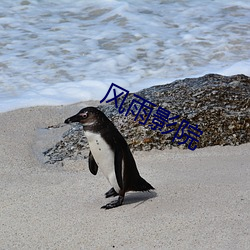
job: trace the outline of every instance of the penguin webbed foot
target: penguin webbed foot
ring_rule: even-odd
[[[119,196],[118,200],[113,201],[101,207],[101,209],[109,209],[117,207],[122,205],[124,198],[123,196]]]
[[[109,190],[109,191],[105,193],[105,196],[106,198],[113,197],[117,196],[118,194],[113,187]]]

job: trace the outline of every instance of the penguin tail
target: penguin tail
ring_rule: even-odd
[[[139,177],[136,182],[133,186],[131,191],[145,191],[154,190],[154,187],[145,180],[140,176]]]

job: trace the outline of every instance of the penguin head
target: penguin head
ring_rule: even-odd
[[[102,125],[105,120],[109,120],[108,119],[101,111],[94,107],[87,107],[81,110],[75,115],[66,119],[65,122],[67,124],[78,122],[82,124],[85,129],[92,127],[96,127]]]

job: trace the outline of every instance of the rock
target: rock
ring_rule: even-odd
[[[134,116],[130,113],[125,117],[125,112],[120,115],[113,102],[108,105],[103,105],[98,107],[111,119],[125,138],[132,150],[144,150],[172,148],[174,146],[181,148],[187,148],[188,142],[184,144],[177,144],[183,140],[172,140],[177,129],[183,119],[187,120],[191,126],[197,126],[204,133],[198,138],[197,148],[218,145],[238,145],[244,143],[250,142],[250,78],[244,75],[236,75],[230,77],[212,74],[197,78],[189,78],[175,81],[170,84],[155,86],[139,91],[136,94],[157,105],[154,109],[146,125],[141,125],[138,121],[134,121]],[[87,157],[81,153],[88,147],[86,139],[80,125],[75,125],[64,134],[62,141],[58,142],[54,147],[45,151],[44,154],[50,163],[62,160],[66,158],[78,158]],[[162,130],[152,130],[150,125],[159,106],[171,112],[170,118],[179,114],[179,119],[173,121],[177,122],[176,126],[165,128]],[[134,96],[130,93],[122,106],[127,110]],[[165,134],[160,133],[167,130],[174,128],[173,132]]]

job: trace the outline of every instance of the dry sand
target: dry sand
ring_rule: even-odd
[[[103,195],[110,187],[101,172],[94,176],[88,171],[87,160],[77,161],[65,161],[63,165],[44,165],[41,161],[41,152],[57,142],[67,127],[49,130],[42,129],[47,126],[59,123],[89,103],[68,106],[52,107],[39,107],[22,109],[0,114],[1,139],[0,162],[0,249],[154,249],[249,249],[250,245],[250,144],[241,145],[236,147],[223,147],[217,146],[193,151],[175,149],[162,151],[138,152],[134,153],[141,175],[156,188],[155,192],[145,193],[127,193],[124,206],[109,210],[99,208],[108,202]]]

